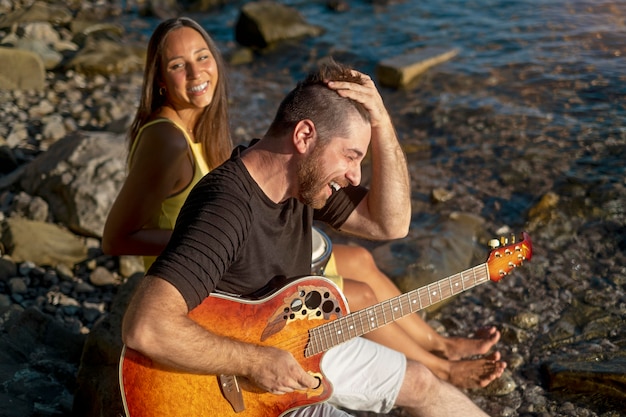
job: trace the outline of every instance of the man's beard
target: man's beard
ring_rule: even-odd
[[[318,143],[312,151],[310,156],[301,162],[298,167],[297,176],[299,187],[299,200],[303,203],[317,209],[323,208],[327,201],[326,195],[320,192],[328,185],[321,173],[323,164],[322,157],[322,153],[324,146]]]

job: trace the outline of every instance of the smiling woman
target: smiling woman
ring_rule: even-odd
[[[232,147],[229,130],[226,77],[222,57],[210,36],[193,19],[177,18],[162,22],[155,30],[149,42],[140,104],[129,133],[129,168],[127,178],[109,214],[104,230],[102,246],[105,252],[115,255],[143,255],[146,268],[163,249],[169,240],[179,210],[192,187],[202,176],[229,157]]]

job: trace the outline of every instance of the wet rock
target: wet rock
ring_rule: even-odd
[[[519,368],[523,365],[525,361],[523,356],[517,353],[513,353],[506,356],[505,360],[507,363],[507,368],[513,371]]]
[[[300,38],[306,36],[318,36],[323,29],[308,23],[296,9],[273,1],[258,1],[246,3],[241,9],[235,28],[235,38],[237,42],[244,46],[263,49],[285,40]]]
[[[581,398],[591,398],[592,402],[597,404],[602,408],[623,405],[626,400],[626,394],[623,388],[626,384],[626,354],[622,352],[616,354],[589,355],[570,357],[560,357],[552,359],[543,364],[542,368],[546,376],[548,389],[560,397],[566,398],[573,402]]]
[[[388,58],[378,64],[376,71],[376,75],[381,85],[394,88],[407,88],[411,86],[419,76],[432,67],[447,61],[457,55],[459,51],[457,49],[447,50],[443,50],[439,48],[429,48],[389,58]]]
[[[523,329],[530,329],[537,326],[539,322],[539,316],[531,312],[525,311],[515,315],[511,320],[511,323],[516,326]]]
[[[482,395],[500,397],[508,395],[514,391],[518,387],[514,380],[512,376],[510,371],[505,370],[502,376],[481,390]]]

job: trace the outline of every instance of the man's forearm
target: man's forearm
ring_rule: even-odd
[[[373,129],[371,146],[372,174],[368,196],[368,205],[371,217],[379,224],[382,233],[387,239],[400,238],[406,236],[410,223],[411,215],[410,182],[405,154],[401,148],[396,136],[395,131],[390,121],[384,125],[378,126]]]

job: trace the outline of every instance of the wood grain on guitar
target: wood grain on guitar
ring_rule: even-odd
[[[491,250],[487,262],[446,278],[359,311],[349,313],[346,300],[337,286],[323,277],[312,276],[295,279],[265,298],[249,300],[213,293],[189,314],[192,319],[211,332],[250,343],[281,348],[290,352],[307,372],[319,378],[321,384],[315,389],[278,395],[242,387],[236,377],[192,374],[165,369],[137,351],[124,347],[120,360],[120,383],[125,410],[128,417],[264,416],[275,417],[281,416],[294,409],[325,401],[330,397],[333,388],[321,371],[320,364],[324,352],[333,347],[488,281],[497,282],[532,256],[532,243],[527,233],[523,233],[520,242],[505,242]]]

